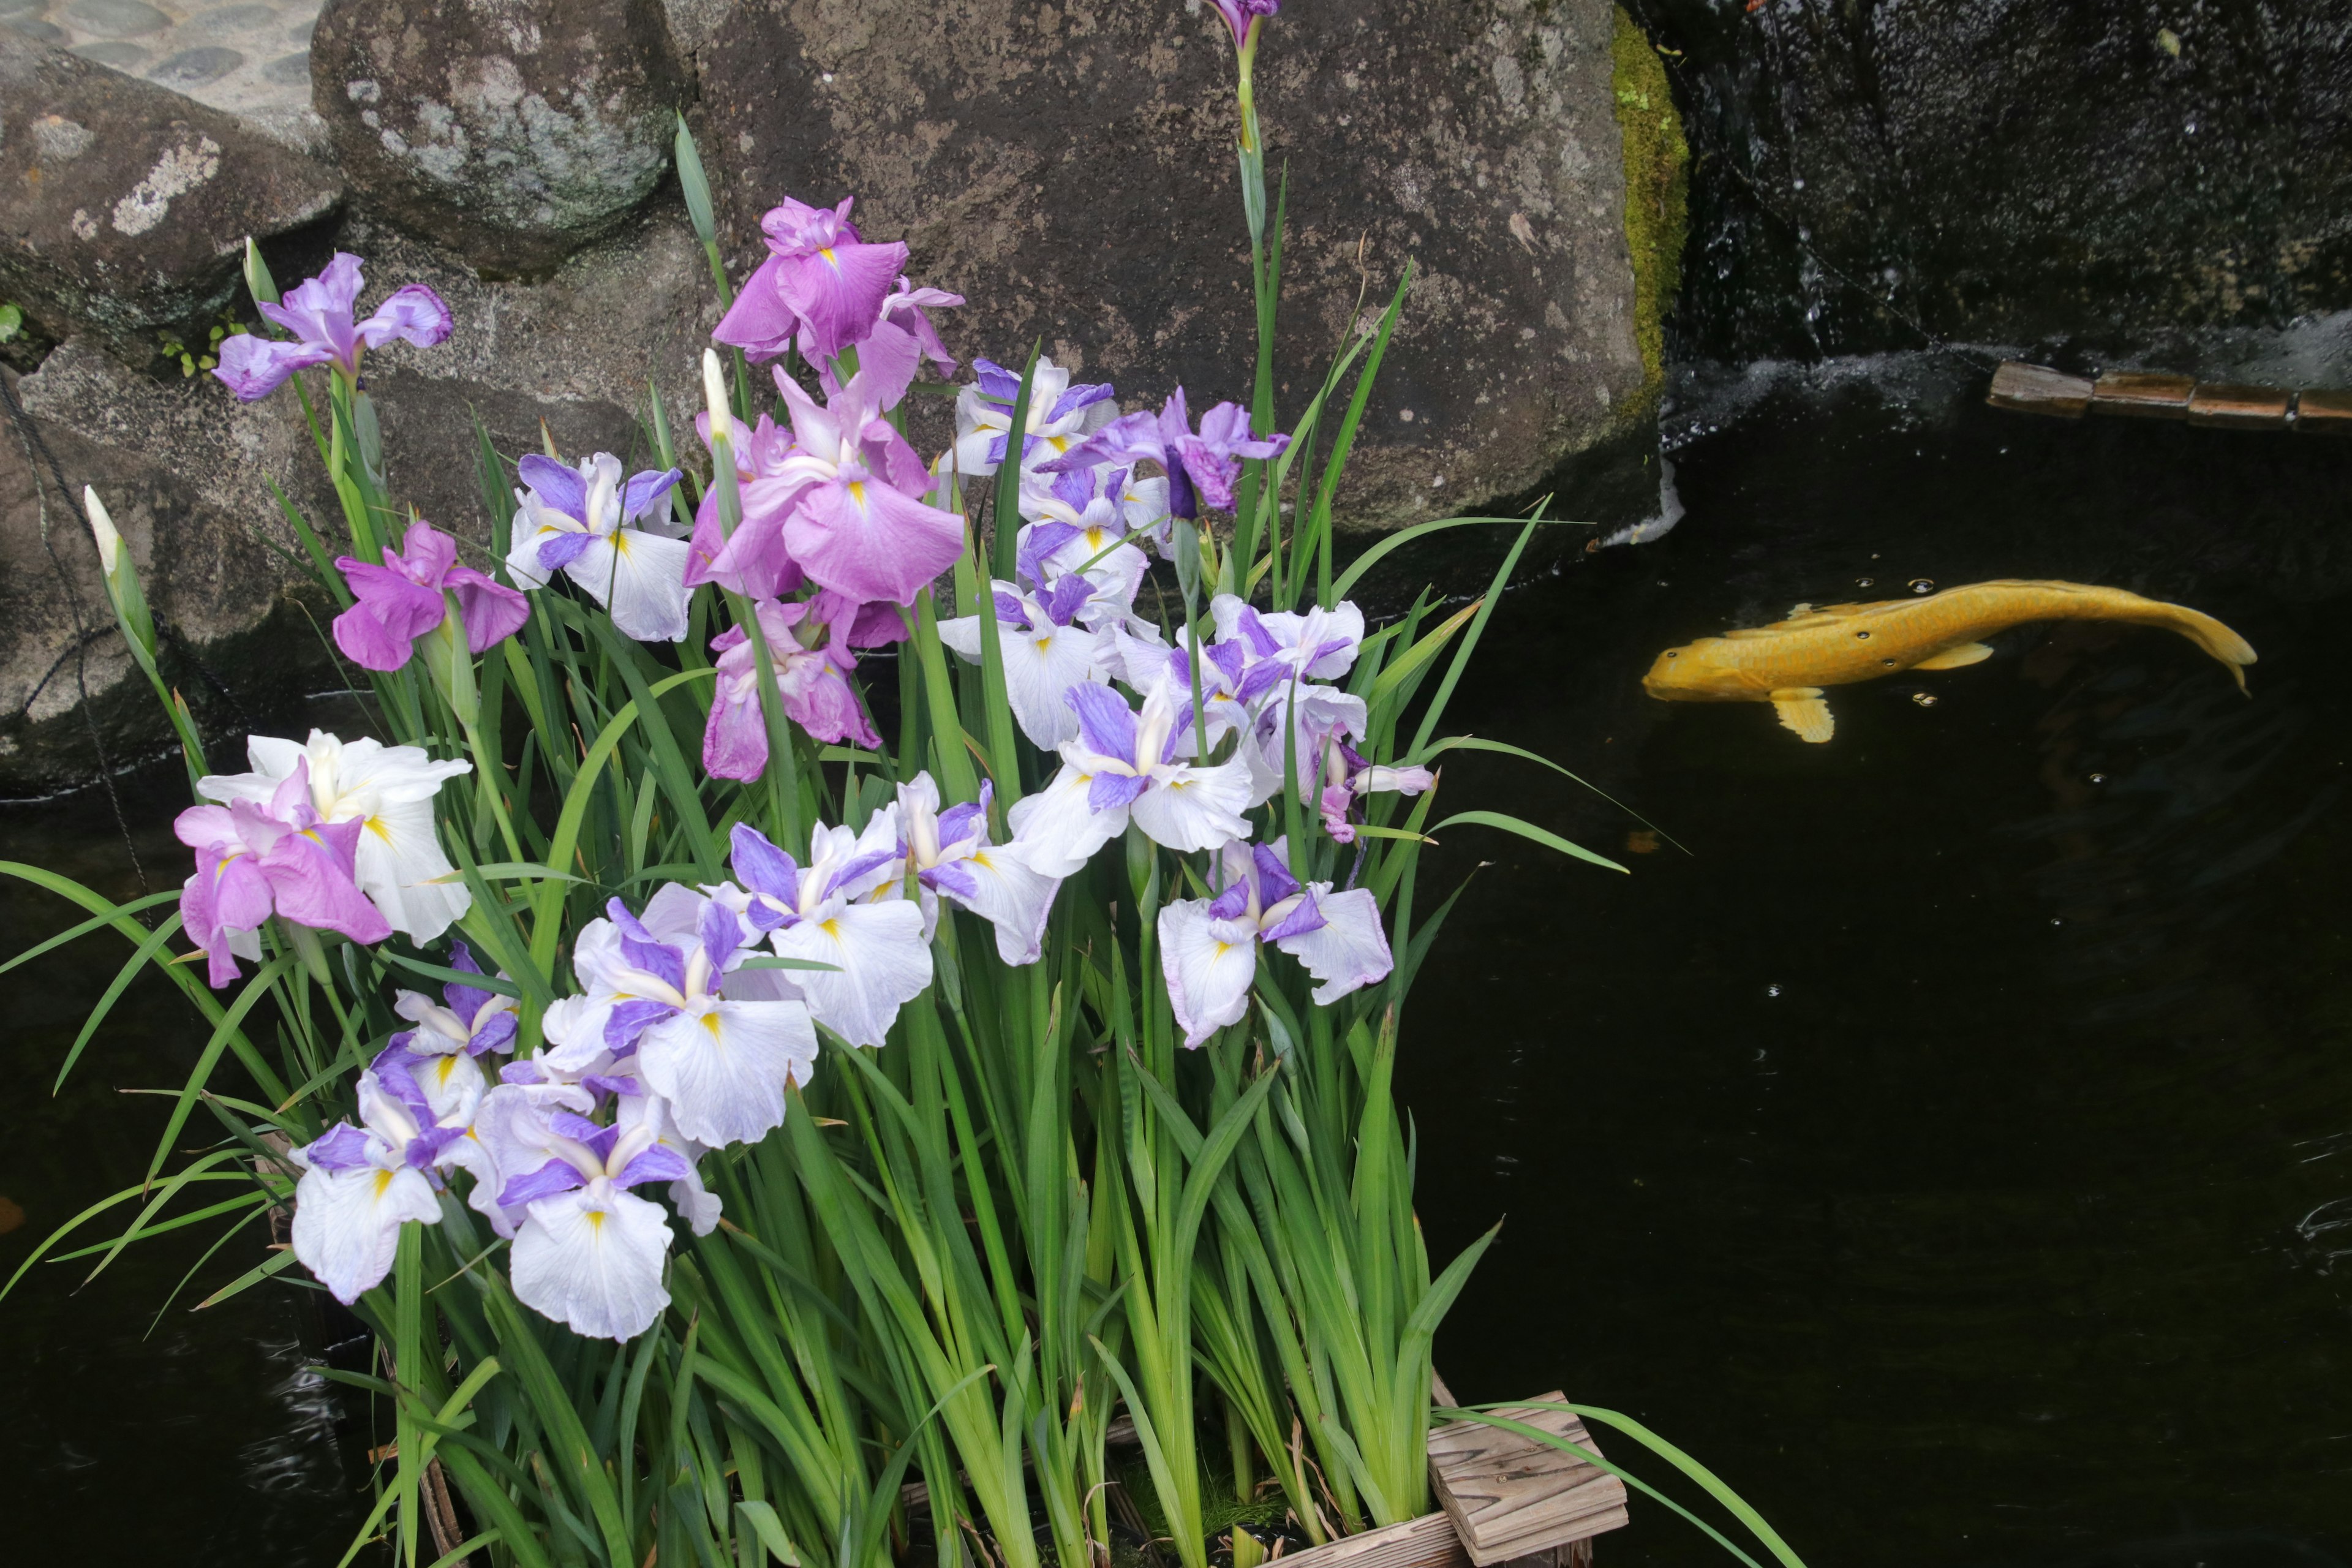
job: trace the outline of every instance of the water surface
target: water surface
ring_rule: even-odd
[[[1905,376],[1884,365],[1841,386],[1753,398],[1730,428],[1686,437],[1677,457],[1688,519],[1657,544],[1603,552],[1507,600],[1450,724],[1539,750],[1640,806],[1688,856],[1557,777],[1489,757],[1448,765],[1450,805],[1496,802],[1626,861],[1629,878],[1573,867],[1480,829],[1448,837],[1440,891],[1486,859],[1414,992],[1402,1089],[1421,1128],[1422,1210],[1445,1254],[1499,1215],[1508,1223],[1439,1342],[1440,1364],[1465,1399],[1544,1392],[1635,1413],[1720,1469],[1815,1563],[2300,1566],[2352,1557],[2352,814],[2346,806],[2352,443],[1906,407]],[[1816,605],[2011,575],[2107,584],[2193,605],[2236,626],[2259,650],[2251,701],[2192,645],[2162,631],[2078,625],[2005,633],[1981,666],[1832,690],[1835,740],[1805,745],[1758,705],[1662,705],[1637,679],[1664,647]],[[1637,1503],[1634,1530],[1601,1544],[1604,1561],[1719,1562],[1695,1533]]]

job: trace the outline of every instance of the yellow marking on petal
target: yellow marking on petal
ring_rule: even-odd
[[[1216,943],[1212,962],[1222,958],[1231,950],[1231,944],[1220,942]]]
[[[701,1020],[703,1026],[715,1040],[720,1033],[720,1016],[715,1009],[703,1015]]]
[[[830,265],[838,266],[835,249],[831,247],[821,247],[817,253]]]
[[[1053,640],[1053,635],[1049,634],[1037,640],[1034,646],[1042,653],[1050,649]]]
[[[851,499],[861,510],[865,510],[866,506],[865,492],[866,485],[864,481],[851,481],[847,487]]]
[[[840,934],[837,920],[831,919],[820,923],[820,929],[828,936],[837,940]]]
[[[378,1201],[382,1199],[392,1182],[394,1173],[389,1170],[381,1168],[376,1171],[373,1195]]]
[[[606,1216],[604,1211],[593,1210],[588,1212],[586,1216],[591,1226],[600,1231],[604,1222]]]
[[[437,1070],[441,1083],[446,1087],[457,1058],[455,1054],[440,1057]]]
[[[610,536],[612,546],[617,553],[625,557],[629,554],[630,548],[627,542],[626,531],[617,531]]]
[[[379,837],[389,843],[392,836],[388,827],[380,816],[371,816],[365,819],[365,826]]]
[[[982,868],[993,870],[993,866],[986,851],[974,852],[969,858],[971,863]]]

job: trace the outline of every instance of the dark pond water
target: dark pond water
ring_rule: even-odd
[[[1692,852],[1626,841],[1634,824],[1539,770],[1481,757],[1447,769],[1454,805],[1510,795],[1524,815],[1626,859],[1629,879],[1570,867],[1481,832],[1445,844],[1442,889],[1492,858],[1443,936],[1413,998],[1403,1090],[1419,1116],[1423,1211],[1445,1253],[1500,1215],[1509,1221],[1439,1342],[1440,1364],[1465,1399],[1567,1390],[1579,1401],[1633,1412],[1717,1467],[1814,1563],[2253,1568],[2352,1559],[2352,805],[2344,798],[2351,745],[2352,445],[2122,423],[2050,424],[1969,406],[1930,417],[1887,408],[1941,373],[1886,363],[1838,389],[1767,397],[1678,453],[1687,521],[1661,542],[1593,555],[1497,613],[1483,675],[1448,724],[1542,751],[1633,803]],[[2076,579],[2193,604],[2236,626],[2260,651],[2248,701],[2217,664],[2168,633],[2087,626],[2021,627],[1978,668],[1833,690],[1834,741],[1805,745],[1758,706],[1651,703],[1636,682],[1659,649],[1790,608],[2009,576]],[[1635,1527],[1600,1546],[1604,1561],[1719,1562],[1688,1528],[1638,1505]]]
[[[321,1351],[319,1321],[295,1291],[262,1288],[201,1312],[190,1308],[258,1258],[267,1237],[251,1228],[205,1261],[219,1227],[207,1224],[140,1243],[77,1290],[96,1258],[36,1268],[0,1305],[0,1517],[7,1521],[6,1561],[173,1564],[173,1568],[332,1568],[369,1506],[364,1434],[313,1367]],[[177,1088],[205,1043],[206,1031],[170,984],[152,977],[135,984],[54,1099],[51,1086],[88,1013],[132,950],[113,937],[91,939],[2,976],[7,1014],[0,1051],[10,1090],[0,1104],[0,1279],[15,1271],[33,1245],[76,1213],[137,1181],[166,1121],[167,1103],[124,1091]],[[51,867],[121,899],[140,892],[123,840],[103,800],[78,799],[66,805],[0,807],[0,858]],[[135,850],[156,889],[183,879],[184,852],[167,834],[172,813],[185,804],[184,775],[128,784],[122,805],[131,823],[163,828],[139,837]],[[82,911],[13,880],[0,880],[0,957],[10,956],[79,920]],[[109,1213],[92,1229],[93,1242],[122,1228]],[[205,1138],[199,1117],[186,1143]]]
[[[2352,1559],[2352,825],[2343,795],[2352,745],[2352,444],[1920,410],[1950,386],[1896,368],[1803,394],[1731,398],[1745,414],[1677,452],[1687,520],[1658,544],[1603,552],[1510,597],[1451,724],[1543,751],[1631,801],[1692,852],[1627,843],[1634,824],[1536,770],[1465,758],[1447,768],[1447,803],[1502,805],[1627,859],[1629,879],[1535,858],[1492,836],[1456,834],[1434,863],[1450,879],[1488,857],[1415,994],[1403,1087],[1422,1132],[1423,1210],[1441,1252],[1506,1214],[1509,1223],[1440,1342],[1440,1363],[1465,1398],[1547,1391],[1635,1413],[1720,1469],[1816,1565],[2315,1568]],[[0,1501],[16,1550],[178,1565],[332,1563],[365,1505],[364,1435],[304,1368],[317,1348],[291,1292],[262,1289],[212,1311],[155,1310],[204,1247],[176,1237],[134,1251],[78,1294],[72,1267],[41,1269],[0,1308]],[[2189,644],[2157,631],[2024,627],[1976,668],[1836,691],[1835,741],[1807,747],[1756,707],[1653,704],[1637,679],[1658,648],[1788,607],[2016,574],[2110,584],[2193,604],[2231,623],[2261,650],[2251,702]],[[13,1269],[30,1239],[142,1169],[163,1111],[116,1089],[177,1084],[202,1037],[160,987],[140,989],[57,1100],[48,1082],[120,954],[97,945],[9,977],[0,1189],[27,1217],[0,1239],[0,1269]],[[131,889],[102,803],[0,812],[0,850]],[[1600,1546],[1603,1563],[1719,1562],[1687,1529],[1637,1505],[1637,1524]],[[0,883],[0,946],[11,952],[61,923],[61,905]],[[178,854],[160,835],[141,844],[152,877],[176,879]],[[129,811],[161,825],[175,804],[168,778]]]

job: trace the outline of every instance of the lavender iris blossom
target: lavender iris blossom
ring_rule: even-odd
[[[670,1300],[661,1279],[673,1233],[660,1205],[629,1190],[653,1183],[669,1183],[698,1234],[708,1234],[716,1225],[719,1202],[703,1192],[694,1163],[702,1148],[679,1135],[657,1096],[624,1095],[613,1123],[601,1126],[572,1111],[530,1104],[518,1089],[501,1087],[491,1098],[516,1097],[483,1118],[496,1126],[501,1182],[494,1201],[503,1215],[523,1215],[513,1238],[509,1276],[518,1300],[584,1336],[626,1341],[650,1328]]]
[[[1072,574],[1059,577],[1052,589],[1020,592],[1013,584],[997,581],[992,586],[1009,702],[1024,734],[1038,747],[1051,749],[1079,735],[1079,721],[1065,696],[1078,685],[1108,682],[1108,636],[1080,622],[1096,591],[1086,576]],[[969,662],[982,663],[985,643],[978,615],[939,622],[940,640]]]
[[[477,1100],[488,1085],[478,1059],[486,1053],[511,1053],[519,1032],[515,998],[457,981],[444,986],[442,1002],[404,988],[395,994],[394,1012],[416,1026],[394,1035],[374,1066],[386,1078],[396,1074],[415,1083],[438,1117],[456,1111],[469,1094]],[[481,973],[467,944],[454,942],[450,967],[467,973]]]
[[[1132,531],[1129,514],[1129,470],[1113,467],[1024,477],[1022,514],[1033,521],[1019,532],[1017,547],[1021,573],[1044,588],[1055,586],[1066,574],[1082,574],[1094,587],[1094,597],[1080,614],[1086,624],[1098,628],[1121,619],[1139,627],[1149,625],[1132,615],[1132,604],[1149,567],[1149,558],[1133,542],[1143,535]]]
[[[278,786],[265,805],[241,799],[229,805],[198,805],[181,813],[174,822],[175,835],[195,852],[195,871],[184,887],[181,907],[185,932],[208,955],[208,982],[217,989],[238,978],[237,957],[259,961],[258,928],[272,913],[308,928],[334,931],[366,944],[387,939],[393,928],[354,880],[356,844],[364,826],[360,820],[326,823],[312,805],[308,764],[303,763]]]
[[[668,1103],[685,1134],[714,1145],[756,1140],[782,1122],[787,1085],[807,1079],[817,1052],[808,1008],[800,1000],[782,997],[760,971],[736,974],[759,932],[723,900],[673,883],[649,900],[641,920],[616,899],[607,902],[607,919],[588,923],[575,945],[574,966],[592,1015],[575,1026],[573,1045],[593,1044],[592,1033],[619,1058],[634,1050],[635,1075]]]
[[[1025,470],[1063,456],[1115,419],[1118,412],[1111,384],[1071,384],[1069,372],[1041,357],[1031,375],[1031,398],[1024,432],[1022,465]],[[984,359],[974,360],[975,382],[959,392],[954,463],[960,474],[984,478],[996,472],[1010,450],[1011,423],[1022,375]]]
[[[853,1045],[881,1047],[900,1006],[920,994],[933,975],[921,908],[900,896],[905,870],[898,807],[895,803],[873,814],[861,834],[845,826],[814,826],[810,864],[806,867],[747,825],[738,824],[732,831],[730,865],[749,895],[743,919],[768,937],[779,956],[830,966],[791,973],[814,1019]]]
[[[242,401],[256,401],[274,392],[299,369],[328,363],[345,380],[356,383],[362,352],[399,338],[426,348],[444,342],[453,328],[448,307],[430,287],[414,283],[397,289],[370,318],[354,321],[353,310],[362,286],[362,259],[352,254],[337,252],[322,273],[286,292],[280,304],[260,304],[259,310],[268,320],[295,335],[295,341],[273,340],[248,333],[233,334],[222,342],[215,374]]]
[[[454,1121],[436,1115],[414,1082],[386,1077],[372,1068],[359,1077],[360,1124],[340,1123],[317,1141],[292,1152],[292,1163],[303,1172],[297,1184],[291,1238],[294,1256],[347,1305],[382,1282],[394,1264],[400,1227],[407,1222],[438,1223],[440,1171],[450,1166],[478,1166],[478,1148],[465,1133],[475,1106],[468,1102]]]
[[[1063,766],[1044,789],[1014,805],[1009,821],[1030,865],[1047,877],[1073,876],[1105,844],[1123,832],[1130,820],[1155,842],[1183,853],[1216,847],[1251,833],[1251,824],[1239,815],[1251,793],[1247,765],[1238,757],[1207,767],[1187,760],[1196,752],[1190,694],[1164,679],[1150,685],[1139,713],[1107,685],[1078,684],[1065,694],[1079,721],[1079,736],[1060,745]]]
[[[1251,435],[1248,412],[1236,403],[1219,404],[1202,416],[1198,433],[1193,433],[1181,387],[1171,395],[1158,416],[1139,412],[1112,421],[1069,453],[1037,465],[1042,472],[1067,472],[1109,463],[1130,465],[1145,458],[1161,465],[1169,481],[1168,508],[1172,517],[1193,518],[1202,502],[1220,511],[1232,510],[1242,458],[1271,459],[1288,448],[1289,436],[1279,433],[1262,438]]]
[[[1223,850],[1224,889],[1214,900],[1178,901],[1163,907],[1158,923],[1163,973],[1187,1047],[1198,1047],[1218,1029],[1238,1022],[1245,1013],[1261,942],[1273,944],[1299,960],[1318,982],[1312,998],[1319,1006],[1388,975],[1393,964],[1374,895],[1365,888],[1335,893],[1328,881],[1302,886],[1287,869],[1286,839],[1268,846],[1227,845]]]
[[[574,468],[536,453],[525,456],[517,467],[526,488],[516,492],[520,508],[506,564],[512,579],[529,588],[544,588],[561,570],[610,614],[621,632],[641,641],[681,641],[688,633],[687,571],[691,563],[688,544],[674,536],[665,500],[682,473],[677,469],[640,471],[623,481],[620,459],[602,451]]]
[[[927,772],[898,786],[899,835],[898,852],[914,872],[921,893],[927,941],[936,923],[938,899],[944,897],[989,920],[994,927],[999,955],[1007,964],[1021,965],[1039,961],[1042,936],[1059,882],[1033,869],[1018,847],[991,843],[986,819],[993,784],[983,780],[980,800],[940,810],[938,786]]]
[[[776,357],[797,342],[804,356],[822,364],[868,336],[876,327],[908,258],[905,243],[866,244],[847,217],[856,198],[845,198],[831,211],[788,198],[761,220],[771,255],[746,280],[736,300],[712,334],[715,341],[740,348],[754,361]]]
[[[415,641],[443,625],[454,595],[470,652],[477,657],[520,628],[529,618],[529,604],[522,595],[470,568],[456,565],[457,547],[453,539],[421,519],[411,522],[399,552],[386,545],[380,566],[342,556],[336,563],[357,601],[332,622],[333,639],[344,655],[368,669],[387,672],[402,668],[412,657]]]

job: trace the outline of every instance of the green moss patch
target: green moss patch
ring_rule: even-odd
[[[1688,145],[1672,98],[1663,61],[1646,36],[1622,7],[1616,9],[1612,39],[1612,81],[1616,114],[1621,129],[1625,190],[1624,226],[1636,288],[1636,336],[1644,368],[1643,394],[1637,405],[1644,416],[1654,406],[1664,385],[1664,320],[1678,291],[1687,223]]]

